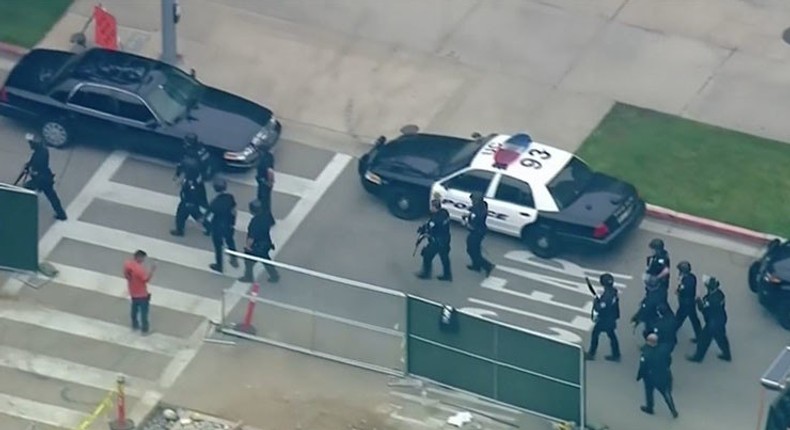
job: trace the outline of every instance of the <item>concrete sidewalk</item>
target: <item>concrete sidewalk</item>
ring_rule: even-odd
[[[790,19],[790,3],[774,0],[749,1],[743,0],[566,0],[547,2],[528,0],[404,0],[384,3],[346,0],[318,3],[308,0],[192,0],[185,2],[179,30],[179,52],[183,55],[185,68],[194,67],[202,80],[271,106],[282,117],[351,134],[363,142],[381,133],[394,134],[403,124],[414,123],[428,130],[454,133],[529,130],[541,140],[575,150],[616,100],[790,142],[790,72],[790,48],[780,38]],[[159,1],[108,0],[103,4],[118,17],[124,48],[155,57],[160,50]],[[79,0],[42,43],[48,46],[66,46],[69,36],[83,25],[95,1]]]

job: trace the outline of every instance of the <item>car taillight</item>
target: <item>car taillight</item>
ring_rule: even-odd
[[[602,223],[595,228],[593,232],[593,237],[599,239],[606,237],[610,232],[608,226]]]
[[[6,90],[4,87],[0,87],[0,101],[5,102],[9,101],[8,100],[8,98]]]

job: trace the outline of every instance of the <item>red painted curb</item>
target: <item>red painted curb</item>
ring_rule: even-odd
[[[0,42],[0,53],[1,53],[18,57],[21,57],[27,54],[29,51],[28,49],[15,45],[10,44],[2,42]]]
[[[728,236],[749,242],[764,245],[771,241],[780,237],[716,221],[679,212],[658,206],[647,204],[647,216],[662,220],[669,221],[707,231],[718,234]]]

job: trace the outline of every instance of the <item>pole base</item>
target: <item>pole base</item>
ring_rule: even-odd
[[[256,335],[257,332],[255,327],[250,324],[238,323],[239,324],[235,324],[233,328],[238,331],[242,332],[249,335]]]
[[[124,421],[113,420],[109,424],[110,430],[135,430],[135,425],[133,421],[128,419]]]

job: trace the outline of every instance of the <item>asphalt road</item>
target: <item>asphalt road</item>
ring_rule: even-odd
[[[619,365],[599,360],[588,364],[588,411],[591,422],[604,423],[615,429],[660,429],[673,428],[718,429],[724,421],[731,428],[750,428],[756,426],[759,403],[759,378],[786,342],[787,335],[757,303],[745,284],[747,266],[760,251],[745,245],[648,220],[617,249],[603,255],[567,255],[549,262],[534,257],[514,239],[491,234],[483,246],[497,267],[488,279],[465,268],[464,231],[459,227],[453,230],[452,260],[455,282],[421,281],[413,277],[420,261],[411,255],[416,228],[421,222],[405,222],[389,216],[383,204],[362,191],[353,165],[348,167],[315,208],[278,258],[284,262],[417,295],[486,315],[534,331],[576,342],[588,343],[590,295],[584,284],[584,276],[595,277],[604,270],[613,273],[621,293],[622,317],[618,331],[623,351],[623,360]],[[684,327],[679,334],[679,344],[674,354],[675,392],[681,418],[674,422],[659,401],[656,417],[645,417],[638,409],[643,396],[641,387],[635,380],[640,340],[627,323],[642,296],[641,278],[648,242],[655,237],[663,238],[674,264],[684,259],[690,260],[698,275],[709,274],[719,277],[726,295],[730,320],[728,328],[735,361],[727,364],[716,359],[716,345],[712,346],[703,364],[688,363],[683,356],[693,351],[690,327]],[[340,315],[352,313],[362,316],[367,322],[382,326],[393,323],[385,311],[377,321],[370,321],[371,308],[375,308],[375,302],[358,298],[347,288],[333,288],[331,302],[322,302],[324,311]],[[302,277],[293,291],[285,278],[282,282],[283,288],[264,289],[264,295],[298,304],[302,300],[296,291],[333,287],[317,281],[309,284]],[[603,336],[599,356],[608,354],[608,340]],[[612,405],[617,405],[617,414],[612,413]]]

